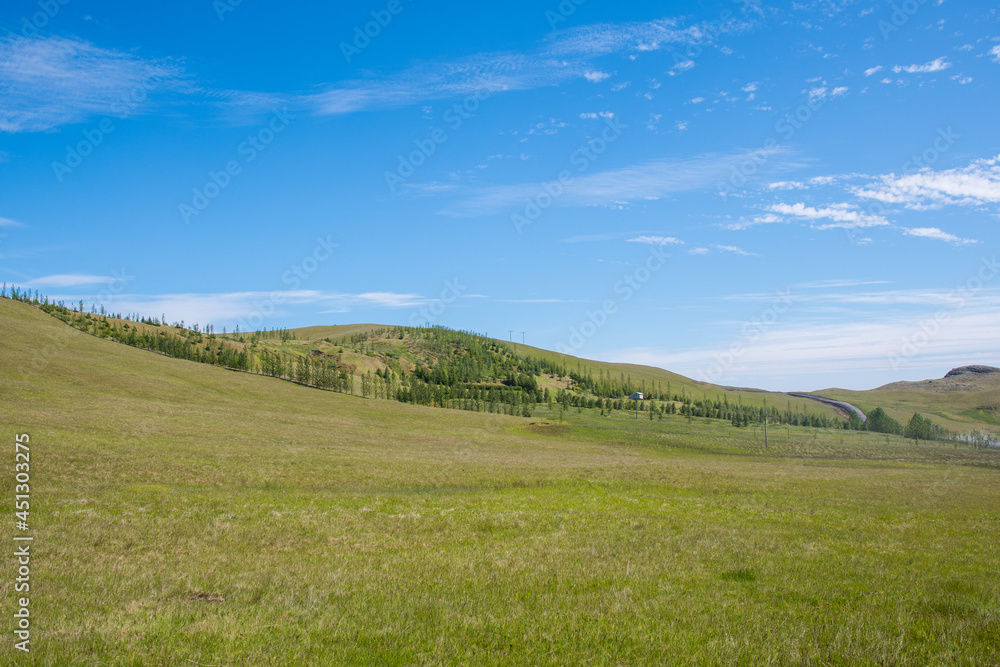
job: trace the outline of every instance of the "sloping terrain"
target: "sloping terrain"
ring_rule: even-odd
[[[20,432],[31,436],[32,654],[15,654],[9,632],[0,654],[7,664],[109,665],[254,664],[655,664],[659,663],[992,664],[1000,660],[1000,547],[994,538],[1000,518],[1000,463],[996,452],[838,430],[775,426],[766,449],[760,430],[674,415],[656,421],[618,412],[609,418],[569,410],[565,422],[421,407],[321,390],[155,354],[82,333],[25,304],[0,299],[0,413],[10,464],[0,478],[4,512],[13,520],[13,437]],[[4,608],[14,610],[14,559],[7,554],[0,586]]]
[[[973,371],[968,369],[988,369],[992,367],[976,366],[955,369],[942,378],[915,382],[902,382],[892,383],[869,391],[854,391],[839,389],[830,389],[814,392],[818,395],[850,402],[867,412],[880,405],[894,418],[904,423],[916,412],[931,418],[946,429],[961,433],[976,429],[996,435],[1000,433],[1000,371],[992,372]]]

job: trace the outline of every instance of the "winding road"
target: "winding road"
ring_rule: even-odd
[[[831,405],[846,412],[849,411],[858,415],[862,422],[867,422],[867,416],[858,408],[848,403],[805,393],[799,393],[785,392],[790,396],[814,400],[826,404]]]

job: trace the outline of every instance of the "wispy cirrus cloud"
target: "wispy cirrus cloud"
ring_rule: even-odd
[[[720,35],[745,33],[755,26],[754,20],[745,18],[735,18],[723,23],[701,22],[685,26],[677,18],[665,18],[651,21],[610,24],[597,24],[556,32],[547,42],[545,50],[555,56],[574,56],[593,57],[621,52],[637,52],[654,51],[680,44],[710,44],[715,42]]]
[[[841,377],[872,378],[872,385],[852,387],[865,390],[894,378],[901,379],[891,360],[899,354],[900,342],[908,339],[935,315],[932,310],[902,316],[897,313],[861,321],[828,321],[824,320],[779,322],[751,345],[747,345],[737,361],[711,380],[717,383],[759,386],[780,391],[815,389],[841,384]],[[948,368],[971,363],[988,363],[1000,357],[1000,342],[993,333],[1000,327],[1000,314],[995,305],[972,305],[949,313],[948,319],[938,332],[905,366],[907,372],[916,374],[912,379],[942,375]],[[695,378],[716,365],[732,343],[724,340],[716,344],[681,351],[652,348],[634,348],[595,354],[594,358],[657,366]],[[817,378],[811,387],[789,386],[788,382],[800,383],[802,377]],[[741,325],[735,324],[737,334]]]
[[[330,85],[323,91],[306,97],[304,101],[322,115],[339,115],[375,108],[402,106],[446,98],[473,95],[489,95],[501,92],[536,89],[576,78],[599,84],[611,76],[593,65],[592,59],[617,53],[659,50],[673,45],[712,43],[721,35],[748,31],[754,26],[752,22],[737,19],[715,26],[704,23],[682,26],[676,18],[617,24],[600,24],[559,31],[526,53],[510,52],[481,53],[451,61],[424,63],[394,75]]]
[[[85,274],[56,274],[33,279],[27,284],[32,287],[56,287],[60,288],[106,284],[116,279],[111,276],[105,276]]]
[[[144,97],[150,88],[182,94],[185,104],[194,100],[219,107],[234,121],[248,121],[281,105],[320,115],[340,115],[375,109],[427,103],[434,100],[542,88],[574,79],[600,84],[612,76],[595,65],[593,59],[618,53],[636,53],[687,44],[712,45],[724,34],[747,32],[756,24],[736,17],[728,22],[684,24],[678,19],[594,25],[558,31],[524,52],[479,53],[447,61],[422,63],[393,74],[317,85],[315,92],[287,91],[276,92],[214,89],[199,84],[185,70],[181,59],[146,59],[135,53],[103,48],[78,38],[54,36],[21,37],[14,35],[0,39],[0,132],[28,132],[43,131],[100,115],[126,116],[152,109]],[[142,104],[134,103],[136,93],[142,97]]]
[[[906,235],[946,242],[955,245],[968,245],[980,243],[979,241],[972,239],[961,238],[952,234],[945,232],[938,228],[934,227],[927,227],[925,228],[904,228],[903,231]]]
[[[714,188],[738,166],[756,158],[769,164],[769,168],[780,170],[793,164],[785,149],[779,148],[767,151],[760,150],[723,155],[706,155],[685,159],[655,159],[631,166],[576,177],[564,185],[562,193],[552,205],[565,206],[600,206],[636,200],[652,200],[674,193]],[[509,211],[542,192],[542,184],[534,182],[452,190],[460,195],[457,200],[443,209],[443,213],[456,216],[477,216]],[[424,186],[414,186],[415,190],[424,192]]]
[[[752,217],[750,220],[744,219],[737,222],[723,225],[723,229],[734,231],[742,231],[759,225],[783,223],[789,222],[789,220],[781,216],[770,214],[766,214]]]
[[[0,217],[0,227],[19,227],[24,226],[23,223],[11,219]]]
[[[735,254],[742,256],[760,256],[755,253],[750,252],[739,247],[730,245],[722,245],[716,244],[711,247],[713,247],[720,251]]]
[[[626,240],[629,242],[641,243],[643,244],[660,246],[671,245],[683,245],[685,242],[674,237],[659,236],[653,235],[644,235]]]
[[[261,313],[273,313],[277,316],[291,309],[311,308],[312,313],[345,313],[357,309],[399,309],[417,307],[430,303],[431,299],[418,294],[387,292],[348,293],[301,289],[297,290],[251,291],[220,293],[120,294],[100,295],[83,293],[55,295],[56,300],[95,302],[104,304],[114,311],[125,312],[136,312],[146,315],[165,315],[168,321],[184,321],[190,323],[233,323],[246,321],[250,318],[259,318]],[[52,285],[65,287],[90,285],[95,282]],[[106,278],[96,282],[107,282]],[[90,276],[95,279],[104,277]]]
[[[0,133],[45,131],[64,124],[83,121],[94,115],[125,116],[135,112],[138,107],[134,100],[140,93],[147,94],[152,81],[161,89],[176,87],[186,79],[180,62],[164,59],[146,59],[134,54],[98,47],[88,42],[73,38],[8,36],[0,39]]]

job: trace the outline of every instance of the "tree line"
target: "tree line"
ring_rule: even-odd
[[[737,429],[764,422],[820,428],[845,428],[897,435],[918,440],[946,440],[958,437],[916,413],[904,427],[880,407],[870,412],[866,423],[852,413],[846,422],[823,415],[792,410],[790,401],[784,410],[729,401],[729,395],[693,399],[683,387],[680,394],[672,391],[671,384],[635,382],[626,373],[613,374],[600,369],[596,377],[578,362],[575,369],[559,361],[517,355],[509,345],[471,332],[439,327],[412,327],[396,326],[348,334],[338,344],[380,359],[385,366],[360,376],[360,396],[431,406],[531,417],[537,405],[546,405],[561,415],[572,408],[594,410],[607,417],[617,411],[640,411],[651,419],[674,415],[729,421]],[[325,354],[316,349],[300,355],[264,347],[262,341],[288,342],[296,337],[289,329],[275,329],[218,336],[212,326],[184,328],[182,321],[167,329],[164,318],[105,313],[103,308],[86,313],[82,301],[71,308],[37,293],[3,285],[1,297],[31,303],[80,331],[172,357],[270,376],[325,390],[354,394],[357,368],[343,361],[341,354]],[[398,350],[379,351],[376,343],[389,339],[406,341],[411,372],[406,372]],[[543,374],[571,380],[566,388],[540,388],[539,379]],[[636,402],[623,396],[642,390],[648,399]],[[990,441],[978,432],[966,438],[973,444]]]

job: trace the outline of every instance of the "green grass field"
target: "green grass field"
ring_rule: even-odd
[[[854,432],[788,427],[772,429],[765,450],[761,430],[674,416],[654,422],[617,411],[610,419],[570,410],[561,424],[543,408],[526,418],[417,407],[392,401],[368,400],[157,355],[84,334],[25,304],[0,299],[0,404],[6,453],[0,485],[8,527],[0,580],[5,620],[0,659],[18,665],[585,664],[804,664],[979,665],[1000,663],[1000,452]],[[14,650],[14,436],[31,435],[31,654]]]

